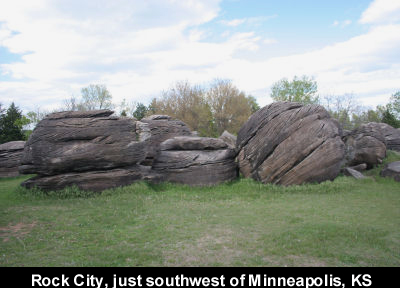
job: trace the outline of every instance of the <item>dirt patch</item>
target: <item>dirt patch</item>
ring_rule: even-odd
[[[15,237],[15,238],[19,239],[30,233],[32,229],[37,225],[36,221],[30,224],[21,222],[14,224],[9,224],[8,226],[4,227],[0,227],[0,237],[3,238],[3,242],[5,242],[9,241],[11,237]]]

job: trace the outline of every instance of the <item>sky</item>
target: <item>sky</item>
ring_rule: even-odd
[[[0,103],[7,107],[13,101],[26,112],[38,108],[50,110],[60,107],[64,99],[80,96],[80,89],[91,84],[105,84],[113,96],[113,102],[118,104],[123,100],[148,104],[177,81],[186,80],[194,84],[205,84],[216,78],[229,79],[241,90],[256,97],[261,106],[271,103],[270,90],[273,83],[283,78],[305,75],[312,77],[317,81],[319,96],[353,94],[363,105],[371,107],[388,102],[390,96],[400,89],[400,0],[273,0],[112,0],[0,0]]]

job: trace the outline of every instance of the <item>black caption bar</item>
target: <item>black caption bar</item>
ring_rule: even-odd
[[[22,268],[16,273],[3,273],[16,279],[7,279],[12,283],[22,287],[55,287],[59,288],[64,287],[116,288],[137,287],[266,287],[302,287],[306,288],[325,287],[388,287],[397,282],[397,268],[98,268]]]

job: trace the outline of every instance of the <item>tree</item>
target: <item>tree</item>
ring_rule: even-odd
[[[389,111],[396,119],[400,121],[400,91],[395,92],[397,93],[392,94],[390,101],[387,106],[387,107]]]
[[[216,135],[213,125],[211,110],[205,98],[205,92],[203,88],[197,85],[192,85],[187,81],[178,81],[171,88],[164,92],[163,90],[161,99],[153,99],[148,109],[149,110],[148,114],[165,114],[182,121],[188,125],[193,130],[198,132],[200,136],[216,136]]]
[[[108,109],[112,109],[112,96],[105,86],[106,85],[92,84],[87,87],[81,89],[82,98],[82,102],[78,106],[78,110],[87,110]]]
[[[257,102],[256,98],[254,96],[250,95],[248,97],[247,95],[248,105],[250,105],[252,114],[259,110],[260,108],[259,104]]]
[[[221,135],[225,129],[226,130],[236,134],[252,113],[259,109],[254,97],[248,97],[228,80],[224,80],[216,79],[211,85],[207,92],[207,102],[211,109],[213,120],[215,127],[217,136]]]
[[[400,128],[400,122],[389,109],[386,109],[384,113],[383,112],[382,122],[390,125],[395,128]]]
[[[317,95],[317,82],[311,77],[304,76],[300,77],[295,76],[291,82],[286,77],[273,84],[271,90],[271,98],[275,101],[281,101],[298,102],[306,104],[314,104],[318,103],[319,99]]]
[[[12,141],[25,140],[25,136],[23,130],[22,131],[23,126],[27,124],[27,118],[23,117],[22,113],[18,107],[13,102],[7,110],[7,112],[1,117],[0,124],[0,144]]]
[[[363,114],[363,108],[352,93],[348,93],[341,95],[327,95],[321,99],[321,103],[327,110],[330,114],[332,118],[338,120],[342,127],[345,129],[351,130],[355,127],[354,123],[354,119],[356,119],[358,124],[357,125],[364,123],[366,117]]]
[[[133,116],[138,120],[140,120],[145,117],[148,111],[148,107],[141,103],[138,103],[134,112],[133,111]]]

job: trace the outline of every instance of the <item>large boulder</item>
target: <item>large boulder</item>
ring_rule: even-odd
[[[333,120],[322,106],[316,105],[303,105],[299,103],[287,102],[275,102],[259,110],[251,116],[239,131],[237,139],[238,158],[240,171],[246,177],[251,177],[264,183],[272,183],[284,185],[301,184],[307,182],[320,182],[333,179],[339,174],[345,151],[345,147],[341,137],[341,129],[337,121]]]
[[[369,123],[367,124],[363,124],[359,127],[354,130],[348,135],[344,138],[346,145],[346,165],[351,166],[366,163],[369,169],[376,165],[382,163],[382,161],[386,156],[386,141],[384,136],[378,124],[376,123]]]
[[[21,158],[24,150],[25,141],[14,141],[10,142],[4,143],[0,145],[0,178],[7,177],[14,177],[19,175],[18,166],[19,168]]]
[[[391,126],[385,123],[377,123],[373,122],[369,125],[376,126],[378,130],[380,130],[386,142],[386,148],[390,150],[394,150],[400,152],[400,128],[394,128]]]
[[[390,177],[397,181],[398,182],[400,182],[400,161],[396,161],[385,165],[380,174],[383,177]]]
[[[161,175],[163,180],[171,182],[186,184],[193,186],[205,186],[212,185],[227,181],[233,180],[237,178],[237,167],[235,161],[235,151],[229,147],[223,140],[214,138],[181,136],[166,140],[160,146],[161,150],[155,160],[152,167],[155,172]]]
[[[143,180],[147,180],[152,181],[158,177],[154,172],[153,174],[149,167],[134,165],[135,166],[106,170],[102,170],[82,172],[73,172],[56,175],[46,176],[37,176],[28,180],[24,181],[21,185],[26,188],[33,188],[35,187],[45,191],[58,190],[71,186],[75,186],[83,190],[98,192],[102,191],[106,189],[114,188],[131,184],[136,181]]]
[[[86,112],[60,112],[51,114],[38,124],[26,144],[24,154],[21,162],[20,173],[28,174],[53,175],[70,172],[78,172],[98,170],[105,170],[138,164],[146,158],[146,143],[139,140],[136,132],[136,121],[131,118],[110,116],[114,112],[106,109]]]
[[[37,186],[43,189],[56,190],[67,186],[76,185],[84,189],[98,191],[109,188],[125,185],[146,177],[146,171],[138,165],[146,158],[147,148],[147,141],[141,141],[139,135],[136,131],[136,119],[112,116],[113,112],[109,110],[97,110],[84,112],[61,112],[50,114],[38,124],[25,146],[24,153],[21,161],[20,172],[24,174],[38,174],[38,176],[23,183],[25,187]]]
[[[137,130],[140,140],[144,141],[145,139],[147,142],[147,152],[146,159],[141,163],[147,166],[151,166],[155,157],[160,150],[160,144],[164,141],[171,138],[178,136],[188,136],[192,135],[192,133],[188,126],[183,122],[179,120],[173,120],[170,116],[164,115],[151,115],[151,116],[144,118],[140,121],[137,122]]]

